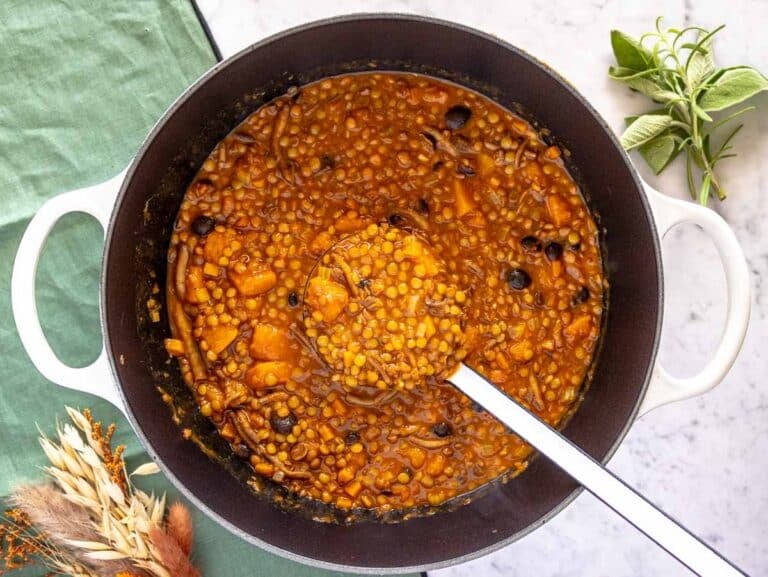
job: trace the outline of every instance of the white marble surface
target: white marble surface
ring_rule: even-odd
[[[747,125],[737,139],[738,160],[722,164],[723,178],[732,196],[716,208],[735,229],[749,261],[754,292],[752,324],[740,357],[724,382],[717,389],[699,398],[663,407],[637,421],[609,467],[753,575],[768,574],[768,392],[766,388],[768,328],[768,238],[763,229],[768,220],[768,93],[755,100],[760,110],[749,115]],[[767,0],[680,0],[676,1],[574,0],[476,2],[423,0],[316,2],[261,2],[254,0],[200,0],[200,5],[225,56],[280,30],[320,18],[354,12],[409,12],[453,20],[493,33],[541,58],[570,80],[596,107],[616,130],[621,130],[623,116],[646,108],[649,102],[608,81],[605,71],[611,60],[608,31],[617,27],[636,35],[651,28],[656,15],[664,15],[669,24],[696,23],[709,27],[728,24],[715,48],[721,65],[750,64],[768,71],[768,37],[761,26],[768,21]],[[542,529],[500,551],[472,562],[431,573],[438,577],[492,576],[603,576],[626,577],[687,575],[687,571],[589,495],[585,494]],[[675,373],[691,375],[702,365],[715,346],[724,316],[724,283],[715,249],[702,233],[690,226],[675,229],[663,243],[669,251],[664,335],[660,358]],[[659,179],[640,166],[641,173],[658,189],[677,197],[686,197],[682,166],[677,165]]]

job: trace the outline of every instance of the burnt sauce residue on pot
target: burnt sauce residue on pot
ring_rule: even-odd
[[[467,361],[555,426],[563,424],[585,390],[600,332],[606,293],[597,228],[563,163],[563,149],[548,144],[532,125],[474,92],[415,75],[382,75],[397,82],[389,95],[386,83],[367,82],[364,74],[326,80],[274,100],[239,126],[211,155],[190,187],[171,240],[167,281],[173,337],[168,350],[181,358],[181,376],[193,394],[166,386],[180,378],[172,362],[158,379],[184,433],[237,476],[284,507],[318,519],[346,522],[373,518],[390,522],[457,507],[525,469],[531,449],[446,384],[431,382],[427,394],[399,389],[396,399],[369,394],[379,408],[355,405],[358,395],[323,371],[292,322],[307,270],[299,254],[303,249],[311,267],[312,243],[322,234],[341,235],[382,220],[395,227],[410,227],[440,240],[440,229],[456,235],[454,244],[483,258],[469,259],[459,251],[450,272],[466,285],[467,304],[497,302],[493,310],[467,311],[455,337],[467,351]],[[413,125],[376,124],[375,99],[405,104],[398,114]],[[377,387],[375,362],[367,359],[360,367],[363,386]],[[360,277],[352,288],[343,277],[334,278],[347,291],[376,291]],[[314,212],[313,188],[322,193],[334,210]],[[406,269],[404,283],[429,281],[429,275],[414,273],[415,260]],[[302,228],[282,216],[292,211],[312,225]],[[298,142],[322,141],[334,125],[335,135],[303,152]],[[298,194],[311,201],[305,206],[281,206]],[[385,198],[381,216],[368,200],[375,189],[376,199]],[[383,144],[380,153],[366,145],[378,137]],[[383,255],[385,266],[398,263],[394,253]],[[385,407],[398,401],[399,415]]]

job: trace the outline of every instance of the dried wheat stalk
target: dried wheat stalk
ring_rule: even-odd
[[[80,509],[89,522],[79,522],[76,530],[67,532],[52,519],[56,516],[49,511],[43,520],[50,526],[43,531],[52,531],[88,565],[101,567],[105,564],[119,568],[112,575],[120,572],[159,577],[178,577],[168,569],[180,566],[178,558],[169,560],[163,557],[169,551],[168,542],[160,547],[151,536],[160,534],[178,539],[175,551],[184,553],[191,575],[199,575],[187,558],[191,545],[192,531],[188,513],[183,505],[179,505],[186,514],[178,512],[170,516],[168,526],[164,523],[165,497],[146,493],[135,487],[126,473],[121,446],[112,451],[110,441],[115,426],[110,426],[105,433],[87,411],[81,412],[68,407],[67,412],[74,425],[66,423],[58,427],[55,441],[41,434],[40,443],[51,465],[44,469],[49,474],[64,500]],[[152,474],[158,470],[154,463],[148,463],[138,468],[132,475]]]
[[[73,559],[85,569],[90,570],[96,575],[114,575],[120,572],[136,571],[131,562],[123,559],[114,561],[88,558],[87,551],[71,546],[72,541],[91,542],[98,541],[101,537],[95,528],[87,511],[64,498],[61,492],[49,484],[38,486],[25,486],[15,490],[10,499],[11,504],[25,513],[36,531],[44,535],[45,541],[60,550],[68,551]]]

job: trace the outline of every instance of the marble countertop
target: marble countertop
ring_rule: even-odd
[[[611,469],[750,574],[768,574],[768,390],[765,386],[768,353],[762,349],[768,341],[768,234],[768,162],[768,94],[755,98],[759,110],[748,115],[747,124],[737,138],[738,160],[723,162],[721,173],[731,198],[714,208],[733,226],[749,261],[753,291],[752,324],[740,356],[724,383],[704,396],[659,408],[637,421],[610,464]],[[491,2],[396,0],[318,2],[235,0],[199,0],[199,5],[225,56],[278,31],[320,18],[354,12],[397,12],[421,14],[455,21],[492,33],[539,57],[565,76],[587,97],[617,132],[622,128],[624,116],[648,108],[648,101],[607,80],[605,72],[612,59],[608,34],[615,27],[637,36],[651,28],[657,15],[664,15],[668,25],[697,23],[710,29],[724,22],[727,26],[715,48],[719,65],[749,64],[768,71],[768,38],[759,23],[768,21],[768,3],[763,0],[730,0],[725,8],[719,0],[693,0],[632,2],[621,0],[553,0],[549,2]],[[500,551],[468,563],[431,573],[432,577],[507,576],[602,576],[627,577],[688,575],[688,571],[588,494],[584,494],[546,526]],[[691,225],[675,228],[663,241],[671,257],[667,260],[665,317],[660,359],[671,372],[692,376],[714,350],[725,314],[725,284],[716,250],[703,233]],[[638,162],[641,174],[658,190],[681,199],[687,196],[682,165],[674,166],[658,178]]]

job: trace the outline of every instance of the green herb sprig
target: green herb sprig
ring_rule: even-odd
[[[733,139],[743,125],[733,127],[714,145],[716,130],[755,107],[747,106],[714,120],[710,114],[730,109],[760,92],[768,89],[768,79],[756,69],[746,66],[716,68],[713,54],[712,39],[724,26],[709,31],[698,26],[662,29],[662,18],[657,18],[654,32],[646,33],[637,40],[617,30],[611,31],[611,41],[617,65],[609,68],[610,77],[647,96],[662,106],[639,116],[625,118],[627,126],[621,137],[621,144],[627,150],[637,149],[655,173],[660,174],[683,149],[687,154],[686,165],[688,186],[692,198],[705,206],[713,192],[719,200],[725,199],[726,193],[714,170],[722,160],[736,155],[731,152]]]

